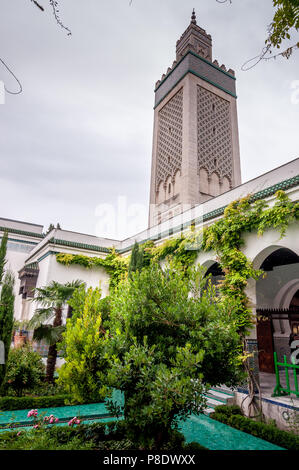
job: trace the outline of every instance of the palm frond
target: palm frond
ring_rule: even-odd
[[[52,345],[60,341],[63,333],[65,329],[65,326],[52,327],[54,326],[47,324],[43,325],[41,325],[34,330],[33,339],[34,340],[39,342],[44,340],[47,344]]]
[[[44,287],[34,289],[35,294],[34,301],[39,303],[45,307],[59,307],[66,303],[73,294],[75,289],[79,288],[84,283],[80,280],[77,280],[63,284],[53,281],[48,285]]]
[[[42,324],[49,321],[55,316],[55,312],[53,308],[49,306],[49,308],[37,308],[33,316],[30,321],[29,320],[28,327],[29,329],[33,329],[38,327]]]

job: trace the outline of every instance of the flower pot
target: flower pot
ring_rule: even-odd
[[[17,332],[14,336],[14,344],[15,348],[21,347],[25,344],[27,337],[28,336],[18,333]]]

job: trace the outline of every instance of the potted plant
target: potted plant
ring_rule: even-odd
[[[19,347],[23,346],[26,342],[28,337],[27,324],[25,321],[20,321],[16,320],[14,323],[14,336],[13,334],[14,340],[14,347]]]

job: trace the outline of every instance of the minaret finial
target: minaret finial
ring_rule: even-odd
[[[194,7],[193,10],[191,18],[191,23],[193,24],[197,24],[196,19],[196,15]]]

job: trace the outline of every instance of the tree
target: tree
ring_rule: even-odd
[[[43,340],[49,344],[46,371],[46,379],[49,383],[54,381],[54,375],[57,357],[57,344],[61,339],[61,335],[65,328],[63,325],[62,317],[63,309],[66,305],[67,301],[70,299],[74,292],[83,282],[79,280],[63,284],[57,282],[53,281],[47,286],[35,289],[35,296],[33,300],[38,303],[41,307],[38,308],[30,321],[28,327],[34,329],[33,339],[39,341]],[[44,322],[49,322],[53,320],[52,324]]]
[[[8,231],[4,232],[1,242],[0,249],[0,286],[2,281],[2,280],[4,272],[4,268],[6,263],[7,243],[8,239]]]
[[[219,384],[236,385],[243,375],[241,356],[242,346],[237,330],[237,317],[233,304],[223,304],[217,299],[211,285],[204,292],[203,287],[206,282],[199,268],[190,268],[187,275],[185,271],[171,264],[164,271],[155,262],[148,267],[134,273],[127,279],[122,281],[110,297],[110,316],[104,328],[96,314],[89,315],[88,328],[81,322],[68,322],[66,333],[73,354],[69,356],[66,350],[65,364],[60,371],[62,380],[72,385],[72,392],[83,399],[85,391],[80,382],[72,376],[67,377],[63,371],[71,371],[74,364],[74,356],[82,355],[83,345],[89,343],[89,357],[94,359],[90,379],[94,386],[104,391],[104,387],[121,390],[124,394],[124,403],[122,407],[127,431],[127,437],[142,448],[161,448],[169,438],[173,429],[180,419],[185,419],[192,413],[198,414],[206,404],[203,392],[211,386]],[[89,342],[90,326],[93,332],[93,342]],[[115,403],[111,402],[111,410],[115,409]],[[85,376],[85,384],[89,380]],[[81,314],[86,315],[86,310]]]
[[[273,0],[274,7],[277,7],[273,20],[269,28],[269,36],[266,42],[267,46],[270,46],[269,52],[271,52],[271,48],[275,48],[280,49],[281,45],[284,40],[291,40],[291,36],[290,32],[292,29],[298,33],[299,27],[299,0]],[[296,44],[291,45],[282,52],[281,55],[287,58],[289,58],[295,48],[299,48],[299,41],[297,41]]]
[[[131,253],[131,255],[130,262],[128,270],[128,275],[131,276],[133,272],[139,271],[143,266],[144,251],[143,247],[139,247],[139,245],[136,240]]]
[[[22,396],[25,390],[33,390],[36,386],[40,385],[44,377],[45,369],[41,356],[37,353],[33,351],[31,345],[25,345],[19,348],[13,348],[10,352],[8,358],[8,364],[6,376],[5,378],[6,386],[13,390],[18,396]]]
[[[293,40],[293,44],[286,45],[283,51],[275,54],[275,49],[280,49],[284,41],[290,41],[299,29],[299,0],[272,0],[275,11],[273,18],[268,28],[268,36],[265,42],[265,46],[260,54],[256,57],[247,61],[241,69],[246,70],[253,67],[262,60],[269,60],[278,56],[284,57],[288,59],[292,54],[294,50],[299,48],[299,42],[298,38]],[[232,0],[215,0],[219,3],[232,3]]]
[[[101,293],[100,289],[90,289],[86,290],[85,286],[82,286],[75,291],[69,303],[72,307],[72,318],[67,320],[67,326],[66,330],[63,334],[63,340],[61,346],[64,351],[64,355],[68,360],[60,367],[58,381],[72,397],[75,402],[98,401],[102,400],[107,393],[107,388],[101,384],[104,380],[99,378],[97,372],[104,355],[102,341],[100,341],[100,333],[104,333],[102,321],[102,312],[105,303],[105,299],[101,299]]]
[[[5,364],[0,364],[0,389],[3,384],[7,368],[7,361],[9,353],[12,338],[12,334],[14,321],[14,277],[12,273],[8,271],[5,275],[3,281],[1,290],[0,301],[0,339],[4,345],[5,356],[4,354]]]

